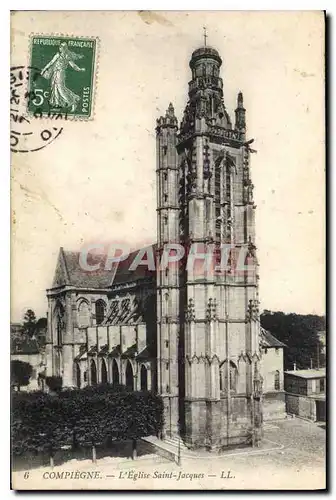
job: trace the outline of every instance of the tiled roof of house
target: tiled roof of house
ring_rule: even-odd
[[[115,284],[121,284],[140,279],[155,277],[155,271],[148,269],[147,265],[138,265],[134,271],[129,269],[135,258],[138,254],[139,250],[130,253],[127,259],[116,264],[111,264],[111,269],[105,269],[107,258],[107,254],[102,254],[88,253],[85,255],[80,252],[68,251],[61,248],[59,254],[53,281],[52,288],[54,288],[66,285],[71,285],[80,288],[91,288],[96,289],[107,288]],[[90,266],[97,266],[99,263],[99,268],[94,271],[90,270]],[[153,245],[153,252],[155,256],[156,245]],[[87,270],[84,264],[87,264]],[[144,259],[147,259],[145,254]]]
[[[309,369],[295,370],[285,371],[284,373],[288,375],[293,375],[298,377],[307,379],[322,378],[326,377],[326,371],[325,367],[320,369]]]
[[[285,344],[280,341],[269,332],[262,327],[260,325],[260,335],[259,339],[261,348],[262,347],[267,348],[273,347],[277,348],[282,347],[286,347],[286,344]]]

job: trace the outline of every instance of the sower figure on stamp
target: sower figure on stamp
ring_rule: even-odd
[[[75,110],[81,98],[77,95],[65,85],[65,73],[68,66],[77,71],[85,71],[85,68],[81,68],[75,64],[74,60],[83,58],[84,56],[80,54],[77,54],[69,50],[66,43],[62,42],[58,51],[48,64],[41,70],[41,75],[46,79],[51,81],[51,94],[49,102],[52,106],[59,107],[70,107],[72,112]]]

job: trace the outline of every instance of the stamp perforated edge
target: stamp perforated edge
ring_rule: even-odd
[[[29,34],[29,40],[27,58],[27,62],[26,66],[29,67],[31,62],[33,38],[40,36],[40,37],[71,38],[82,40],[90,40],[96,42],[96,48],[94,62],[92,82],[93,82],[92,98],[91,113],[89,117],[72,115],[68,116],[67,121],[85,121],[83,122],[91,121],[95,119],[95,109],[96,95],[98,83],[99,63],[100,45],[101,41],[99,36],[88,36],[71,34],[57,33],[45,33],[35,32]],[[26,111],[29,117],[33,117],[34,116],[32,112],[28,110],[28,105]],[[27,87],[26,92],[29,88],[29,83],[27,80]],[[48,119],[48,116],[43,115],[43,119]]]

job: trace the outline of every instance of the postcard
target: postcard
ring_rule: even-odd
[[[11,16],[10,118],[12,238],[11,287],[11,485],[14,490],[322,490],[326,489],[326,419],[325,216],[325,14],[320,11],[82,11],[12,11]]]

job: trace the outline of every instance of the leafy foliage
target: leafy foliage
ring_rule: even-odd
[[[46,377],[46,383],[50,390],[56,392],[60,392],[62,389],[63,383],[62,381],[62,377],[58,376],[49,376],[51,377]]]
[[[30,378],[32,374],[33,368],[31,364],[29,363],[18,360],[11,360],[11,381],[14,386],[16,386],[19,391],[21,386],[28,386]]]
[[[47,327],[47,319],[46,317],[42,317],[38,319],[36,323],[36,329],[38,330],[42,329],[46,329]]]
[[[150,392],[130,392],[124,387],[115,387],[107,384],[90,388],[63,391],[56,395],[46,394],[41,392],[29,393],[14,393],[12,400],[12,428],[13,454],[21,454],[27,451],[32,452],[50,451],[65,444],[84,443],[96,444],[114,440],[138,439],[147,435],[157,434],[162,428],[163,420],[163,405],[161,397]]]
[[[278,339],[286,344],[287,348],[284,349],[284,353],[285,369],[292,369],[295,362],[298,369],[310,368],[312,358],[314,368],[324,362],[323,357],[321,353],[322,345],[319,339],[317,332],[326,328],[325,322],[325,318],[317,315],[301,315],[292,313],[287,314],[280,312],[267,311],[262,312],[260,320],[263,327],[268,330]]]
[[[25,314],[24,316],[23,323],[23,334],[29,336],[27,337],[31,337],[34,335],[36,327],[36,317],[35,313],[32,309],[28,309]]]

